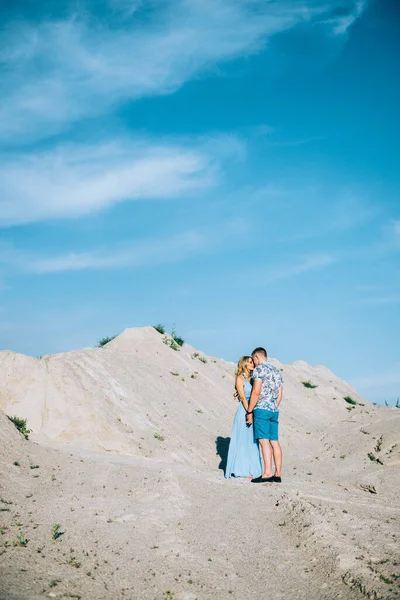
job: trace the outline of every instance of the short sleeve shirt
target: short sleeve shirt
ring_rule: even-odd
[[[278,369],[266,361],[254,368],[252,376],[254,381],[261,380],[261,389],[259,398],[254,409],[263,409],[278,413],[279,409],[277,402],[282,382],[282,375]]]

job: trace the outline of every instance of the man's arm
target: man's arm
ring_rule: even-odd
[[[249,402],[248,410],[249,412],[253,411],[254,408],[259,398],[261,387],[262,381],[260,380],[255,380],[253,384],[252,391]]]
[[[277,404],[279,408],[283,395],[283,385],[281,384],[278,396],[277,403]]]

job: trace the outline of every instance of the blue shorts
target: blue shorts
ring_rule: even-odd
[[[254,435],[255,439],[265,439],[273,441],[278,441],[279,438],[278,434],[279,422],[279,412],[275,412],[263,409],[254,409]]]

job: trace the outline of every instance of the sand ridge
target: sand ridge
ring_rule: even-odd
[[[0,530],[1,575],[0,598],[78,597],[91,599],[126,598],[172,598],[182,599],[235,598],[292,599],[399,598],[398,506],[400,409],[372,406],[325,367],[313,367],[301,361],[288,365],[273,361],[283,372],[285,390],[281,422],[284,457],[284,484],[256,486],[241,480],[224,481],[222,469],[236,405],[232,397],[233,364],[206,355],[185,344],[178,353],[165,344],[160,333],[149,327],[127,330],[103,349],[87,349],[36,359],[9,352],[0,352],[0,406],[6,414],[27,418],[33,433],[27,442],[4,415],[0,413],[0,439],[3,449],[0,466]],[[52,541],[52,526],[60,522],[63,535]],[[18,537],[29,540],[25,546],[18,545]],[[315,388],[304,387],[303,381],[310,381]],[[350,404],[343,399],[349,397],[358,404]]]

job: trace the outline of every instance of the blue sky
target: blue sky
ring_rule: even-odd
[[[1,5],[0,96],[0,347],[38,356],[95,344],[98,339],[132,326],[165,323],[202,351],[234,361],[260,344],[284,363],[299,359],[328,366],[372,401],[393,403],[400,394],[400,200],[399,120],[400,86],[398,71],[400,10],[395,0],[173,0],[84,0],[69,2],[19,0]]]

